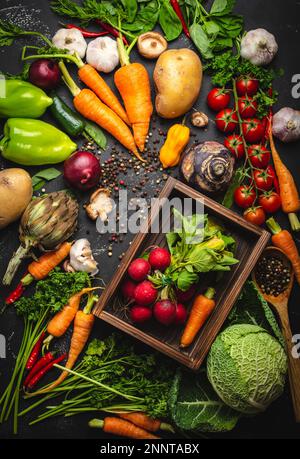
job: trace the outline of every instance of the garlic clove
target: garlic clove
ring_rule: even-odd
[[[72,246],[70,253],[70,259],[66,268],[69,270],[81,271],[89,273],[92,275],[96,275],[98,272],[98,265],[96,261],[93,256],[90,243],[88,240],[83,238],[76,241]]]

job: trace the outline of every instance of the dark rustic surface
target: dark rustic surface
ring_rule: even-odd
[[[299,25],[300,3],[294,0],[287,0],[283,3],[279,0],[237,0],[237,10],[245,17],[247,29],[264,27],[274,33],[279,43],[279,53],[276,64],[285,69],[285,76],[275,83],[280,94],[278,107],[286,106],[299,107],[299,102],[291,98],[291,79],[294,74],[299,73]],[[232,433],[226,434],[226,438],[300,438],[300,427],[294,423],[290,396],[287,389],[284,395],[264,414],[251,419],[243,419]],[[21,2],[17,0],[0,0],[0,17],[14,21],[27,28],[31,27],[52,36],[58,27],[58,19],[50,10],[48,0],[28,0]],[[66,419],[56,418],[36,426],[28,427],[28,418],[21,419],[19,438],[99,438],[99,432],[91,430],[86,426],[90,415],[83,415]],[[125,237],[123,243],[114,245],[113,257],[108,258],[107,254],[109,243],[108,238],[97,233],[94,224],[88,220],[82,208],[77,237],[89,237],[100,265],[101,275],[107,283],[119,262],[119,255],[127,249],[131,236]],[[0,369],[1,375],[0,384],[1,392],[11,373],[22,333],[22,321],[16,317],[12,307],[0,320],[0,333],[7,337],[7,360],[0,360]],[[13,225],[0,232],[0,276],[1,278],[10,256],[18,245],[17,225]],[[20,42],[12,47],[0,50],[0,69],[12,73],[20,71],[20,50],[23,43]],[[279,148],[284,160],[293,172],[300,188],[299,159],[299,143]],[[294,334],[300,332],[299,288],[295,286],[290,305],[290,316]],[[150,179],[145,188],[149,197],[154,196],[163,184],[162,173],[158,170],[149,174]],[[211,122],[208,131],[204,133],[194,130],[199,140],[222,140]],[[209,79],[206,75],[200,98],[196,107],[208,112],[205,102],[205,95],[210,86]],[[95,324],[94,335],[99,337],[107,335],[113,329],[99,320]],[[125,179],[130,189],[141,180],[143,173],[142,169],[139,175],[129,172]],[[66,187],[61,178],[46,186],[47,191],[52,191]],[[0,438],[11,438],[11,424],[4,424],[0,429]],[[173,42],[170,47],[190,46],[186,38],[182,38],[179,43]],[[112,144],[111,140],[103,159],[110,156]],[[0,168],[14,166],[0,159]],[[77,195],[81,203],[87,202],[87,195]],[[166,130],[168,123],[163,122],[156,126]],[[7,291],[1,288],[0,297],[2,301]],[[30,168],[32,173],[42,168]],[[60,89],[61,94],[67,95],[66,90]],[[281,217],[282,224],[286,224],[286,218]],[[157,136],[162,143],[162,136]],[[152,63],[148,70],[152,71]],[[133,53],[133,59],[137,56]]]

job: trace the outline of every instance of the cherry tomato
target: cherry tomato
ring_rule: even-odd
[[[245,211],[243,215],[244,215],[245,220],[253,224],[260,226],[265,223],[266,217],[266,215],[262,207],[251,207]]]
[[[254,173],[254,180],[257,188],[261,191],[268,191],[272,188],[273,184],[273,176],[266,171],[268,170],[255,170]]]
[[[242,77],[237,80],[236,85],[237,92],[239,96],[246,96],[244,95],[252,96],[256,94],[258,92],[259,84],[258,80],[249,78],[247,77]]]
[[[234,199],[236,204],[240,207],[246,209],[250,207],[254,204],[256,198],[256,194],[253,188],[253,187],[248,186],[246,185],[242,185],[236,189],[234,195]]]
[[[251,118],[249,119],[245,119],[243,123],[242,128],[244,136],[246,142],[254,144],[260,142],[263,137],[265,133],[265,125],[262,120],[260,120],[255,118]]]
[[[267,168],[266,170],[269,175],[273,178],[273,182],[274,190],[279,194],[280,194],[280,190],[278,178],[276,174],[276,172],[273,166],[270,163]]]
[[[216,125],[219,130],[225,133],[229,133],[233,132],[236,128],[238,124],[238,118],[236,112],[232,109],[228,108],[219,112],[216,116]]]
[[[278,211],[281,207],[281,199],[278,193],[277,193],[273,191],[269,191],[264,193],[259,197],[259,202],[260,206],[262,206],[263,210],[268,213],[274,213]]]
[[[236,159],[240,159],[244,157],[245,156],[245,152],[243,140],[241,136],[236,134],[232,134],[226,138],[224,142],[224,146],[231,152]]]
[[[254,144],[256,145],[251,145],[248,150],[248,155],[252,165],[256,168],[263,169],[267,167],[269,163],[271,158],[271,154],[269,150],[264,146],[259,144]]]
[[[207,99],[207,103],[210,108],[214,111],[218,112],[223,109],[227,108],[230,102],[230,95],[229,91],[228,91],[223,88],[213,88],[208,94]]]
[[[250,97],[246,96],[241,98],[238,101],[238,108],[241,118],[245,119],[248,118],[252,118],[256,116],[258,108],[258,104],[257,101]]]

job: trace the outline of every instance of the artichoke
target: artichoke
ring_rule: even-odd
[[[44,251],[50,250],[54,250],[74,233],[77,225],[78,211],[79,210],[77,201],[66,192],[61,191],[47,194],[32,200],[26,208],[21,220],[19,230],[19,236],[21,244],[10,261],[3,279],[3,285],[10,285],[13,278],[22,260],[28,255],[32,248],[37,247]]]

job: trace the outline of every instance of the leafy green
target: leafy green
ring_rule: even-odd
[[[169,406],[171,418],[178,428],[182,430],[187,431],[191,434],[196,435],[202,432],[223,432],[232,430],[235,426],[240,416],[240,414],[225,405],[212,388],[206,376],[206,371],[202,371],[198,374],[192,374],[184,371],[178,370],[173,382],[170,392],[169,399]]]
[[[182,25],[178,17],[170,3],[169,0],[162,0],[160,9],[159,18],[159,22],[167,40],[167,41],[171,41],[177,39],[182,31]]]
[[[16,38],[19,38],[27,34],[27,31],[16,25],[6,21],[0,19],[0,47],[3,46],[9,46],[13,44]]]
[[[240,185],[243,181],[245,177],[245,172],[243,167],[239,167],[235,172],[234,176],[223,198],[222,202],[223,206],[228,207],[226,208],[231,208],[234,202],[234,193],[235,191]]]
[[[6,80],[12,79],[16,80],[20,80],[27,81],[29,76],[29,74],[30,64],[26,63],[25,63],[22,70],[19,74],[13,74],[6,72],[1,73],[1,75],[4,75]]]
[[[220,16],[218,15],[223,15],[229,13],[231,13],[235,5],[236,1],[234,0],[214,0],[210,12],[211,15]]]
[[[83,272],[67,273],[62,271],[58,268],[55,268],[48,276],[45,280],[37,282],[34,295],[27,297],[23,297],[14,304],[18,315],[21,315],[31,321],[38,321],[41,316],[46,313],[54,314],[67,304],[70,297],[84,288],[90,285],[89,275]]]
[[[32,182],[33,190],[36,191],[43,187],[47,181],[50,181],[55,179],[61,175],[61,172],[59,171],[55,168],[48,168],[37,173],[33,176],[32,177]]]

